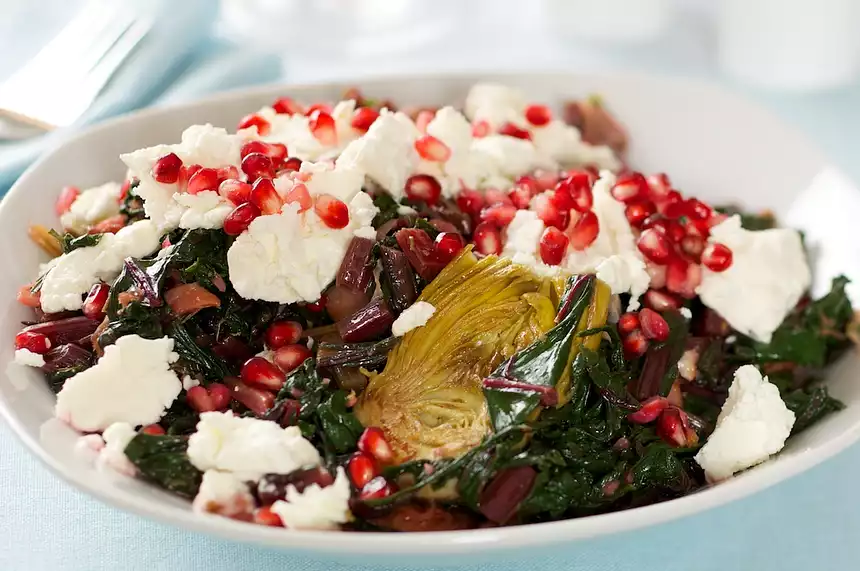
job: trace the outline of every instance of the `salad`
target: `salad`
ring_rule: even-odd
[[[849,346],[853,311],[841,277],[821,299],[809,298],[811,275],[802,235],[776,225],[774,217],[706,203],[662,173],[637,173],[625,160],[627,134],[598,97],[568,102],[555,111],[504,85],[477,84],[460,107],[402,108],[349,91],[340,102],[304,104],[284,97],[242,119],[235,132],[205,124],[188,127],[179,141],[122,154],[126,179],[83,190],[65,186],[56,201],[59,231],[31,225],[30,236],[50,257],[17,298],[34,312],[15,339],[15,362],[40,369],[57,397],[55,415],[82,434],[77,447],[101,469],[139,478],[188,499],[197,512],[290,529],[433,531],[534,523],[616,511],[676,498],[732,477],[780,452],[788,438],[842,407],[819,382],[823,370]]]

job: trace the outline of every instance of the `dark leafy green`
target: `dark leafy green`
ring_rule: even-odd
[[[85,234],[79,237],[70,233],[60,234],[52,229],[48,232],[60,243],[63,253],[68,253],[82,247],[89,247],[96,246],[101,240],[104,234]]]
[[[122,204],[120,208],[120,213],[126,215],[130,223],[141,219],[145,217],[145,212],[142,199],[140,199],[136,193],[136,190],[140,183],[140,180],[134,179],[131,183]]]
[[[125,335],[135,334],[148,339],[157,339],[163,336],[163,330],[159,312],[145,305],[139,301],[132,301],[123,309],[121,313],[117,313],[98,337],[98,344],[103,348],[113,344],[119,338]]]
[[[379,210],[372,222],[373,227],[378,229],[382,225],[389,221],[399,217],[398,209],[400,205],[386,192],[379,192],[373,199],[373,203]]]
[[[168,327],[166,334],[174,340],[174,350],[180,355],[180,365],[187,373],[200,375],[208,381],[221,381],[224,377],[231,376],[234,372],[229,367],[225,361],[217,357],[208,349],[199,346],[182,323],[175,321]]]
[[[741,224],[743,228],[753,231],[770,229],[776,227],[776,220],[774,216],[771,212],[763,212],[756,214],[745,212],[734,206],[725,206],[717,208],[718,211],[728,215],[733,215],[738,214],[741,218]]]
[[[199,488],[202,477],[202,473],[190,463],[187,454],[188,441],[186,437],[171,435],[150,435],[139,432],[131,441],[125,449],[125,454],[138,469],[142,477],[151,481],[166,489],[186,498],[193,498]]]

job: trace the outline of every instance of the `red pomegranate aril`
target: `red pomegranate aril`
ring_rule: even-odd
[[[435,111],[427,109],[419,111],[415,118],[415,125],[418,130],[422,133],[426,133],[427,127],[431,121],[435,118]]]
[[[666,287],[669,291],[690,299],[695,297],[695,290],[701,282],[701,266],[695,263],[690,263],[679,258],[674,258],[667,264],[666,281]]]
[[[359,107],[355,112],[350,124],[356,130],[363,133],[367,132],[371,126],[379,116],[379,112],[371,107]]]
[[[666,230],[665,234],[672,243],[679,243],[686,235],[686,230],[678,220],[666,220],[665,225]]]
[[[639,313],[639,320],[642,332],[647,339],[654,340],[660,342],[667,340],[669,335],[669,326],[666,320],[659,314],[653,310],[648,308],[643,308]]]
[[[492,130],[490,125],[487,121],[481,120],[476,122],[472,126],[472,136],[475,138],[482,138],[488,136]]]
[[[531,124],[535,126],[543,126],[548,124],[552,118],[552,114],[549,108],[545,105],[533,104],[526,107],[525,112],[525,119]]]
[[[166,432],[162,426],[158,424],[148,424],[150,425],[143,426],[140,431],[141,433],[153,436],[161,436],[166,434]]]
[[[43,354],[47,352],[52,346],[50,339],[45,334],[29,331],[22,331],[15,336],[15,345],[16,349],[26,349],[34,353]]]
[[[218,175],[217,170],[210,168],[201,168],[189,178],[187,189],[188,194],[196,194],[203,191],[210,190],[217,190],[219,186]]]
[[[633,359],[640,357],[645,354],[650,344],[644,334],[641,330],[635,330],[622,340],[622,346],[626,358]]]
[[[638,201],[646,197],[648,190],[648,186],[643,174],[636,172],[620,175],[611,190],[611,194],[615,199],[625,203]]]
[[[270,133],[271,127],[270,122],[259,115],[255,114],[249,114],[242,118],[239,123],[237,129],[240,130],[255,127],[260,136],[265,136]]]
[[[238,179],[240,175],[240,171],[237,167],[232,165],[227,166],[216,169],[219,184],[225,180],[230,179]]]
[[[236,207],[225,219],[223,227],[224,232],[228,235],[234,236],[238,236],[248,228],[252,221],[261,215],[259,208],[249,202],[247,202]]]
[[[250,153],[243,158],[241,164],[242,171],[248,176],[248,180],[257,180],[258,178],[265,177],[271,178],[274,174],[274,165],[271,158],[262,153]]]
[[[233,178],[222,181],[218,187],[218,193],[235,205],[239,205],[248,202],[250,198],[251,185]]]
[[[80,194],[80,190],[76,187],[72,186],[64,186],[61,190],[59,195],[55,203],[55,211],[58,217],[59,216],[69,211],[72,205]]]
[[[331,115],[333,110],[331,105],[327,103],[321,102],[317,102],[310,105],[305,111],[306,115],[310,116],[317,112],[322,112]]]
[[[508,193],[508,196],[515,207],[521,210],[528,209],[532,196],[532,194],[527,186],[517,185]]]
[[[357,452],[351,457],[347,463],[347,472],[354,486],[360,490],[372,480],[380,474],[373,458],[367,454],[361,452]]]
[[[293,343],[281,347],[276,350],[274,357],[275,364],[285,373],[289,373],[296,369],[306,360],[312,356],[310,349],[305,345],[298,343]]]
[[[183,165],[182,160],[174,153],[170,153],[158,159],[152,168],[151,174],[157,182],[165,184],[174,184],[179,180],[180,172]]]
[[[493,224],[489,222],[482,222],[476,226],[473,235],[473,241],[477,252],[484,255],[496,254],[497,255],[502,252],[502,239],[500,230]]]
[[[367,427],[363,432],[359,438],[357,444],[359,451],[370,455],[382,464],[388,464],[394,461],[394,453],[382,429],[377,427]]]
[[[576,172],[571,174],[565,179],[559,182],[556,188],[556,192],[565,191],[569,196],[571,200],[571,207],[579,212],[586,212],[592,209],[593,203],[592,181],[589,173],[583,172]]]
[[[104,307],[108,299],[110,288],[108,284],[101,282],[92,286],[82,306],[82,311],[85,316],[91,319],[99,321],[105,316]]]
[[[688,215],[697,220],[708,220],[711,216],[713,212],[711,208],[707,205],[695,198],[691,198],[686,201],[686,208]]]
[[[415,141],[414,146],[419,156],[423,159],[434,162],[446,162],[451,156],[451,150],[446,144],[437,138],[431,135],[424,135]]]
[[[493,188],[484,190],[484,198],[487,205],[503,204],[513,206],[513,203],[507,193],[503,191]]]
[[[302,160],[297,157],[288,157],[282,164],[279,168],[279,172],[282,173],[297,172],[301,169]]]
[[[681,301],[674,295],[663,290],[649,289],[644,295],[645,305],[650,308],[658,312],[663,312],[669,310],[677,309],[681,307]]]
[[[670,404],[666,398],[661,396],[653,396],[642,402],[639,409],[635,412],[628,414],[627,419],[631,422],[637,424],[647,424],[656,420],[660,415]]]
[[[431,206],[436,205],[441,195],[441,185],[435,177],[427,174],[416,174],[408,178],[405,184],[405,193],[410,200],[417,201],[422,201]]]
[[[392,494],[395,490],[394,486],[381,476],[377,476],[368,482],[361,490],[358,497],[362,500],[368,500],[381,499],[387,497]]]
[[[695,263],[699,263],[703,251],[705,247],[705,242],[702,237],[695,235],[685,235],[679,243],[681,251]]]
[[[456,257],[465,246],[465,242],[461,235],[455,232],[443,232],[437,235],[435,242],[435,248],[442,259],[449,261]]]
[[[303,330],[302,325],[295,321],[276,321],[269,326],[265,333],[266,345],[271,349],[276,349],[289,344],[297,343],[301,337]]]
[[[670,190],[665,197],[658,201],[656,201],[658,212],[667,218],[678,218],[685,215],[686,211],[684,202],[679,192],[674,190]]]
[[[634,331],[640,328],[640,322],[639,315],[633,312],[629,312],[621,315],[617,324],[617,330],[621,336],[626,336],[630,334]]]
[[[701,260],[703,265],[710,270],[716,272],[723,272],[731,266],[733,259],[733,254],[731,249],[720,243],[710,243],[704,249],[701,256]]]
[[[664,264],[671,258],[671,244],[665,235],[653,228],[648,228],[642,232],[637,242],[637,246],[641,253],[653,262],[660,264]]]
[[[269,157],[278,162],[282,161],[287,158],[288,150],[285,144],[277,143],[268,143],[261,141],[253,140],[245,143],[242,148],[240,154],[242,158],[252,153],[259,153]]]
[[[517,211],[516,207],[512,205],[497,203],[482,210],[480,216],[482,223],[488,223],[500,228],[508,226],[515,216]]]
[[[668,177],[665,173],[659,173],[657,174],[649,175],[646,180],[648,185],[649,195],[652,200],[658,201],[664,199],[672,189],[670,181]]]
[[[345,203],[331,195],[327,194],[321,194],[316,197],[314,205],[314,211],[320,218],[325,225],[334,229],[338,229],[346,227],[349,222],[349,209]]]
[[[318,300],[314,302],[307,303],[305,307],[310,311],[317,313],[324,311],[326,309],[327,301],[326,295],[322,294]]]
[[[282,387],[285,380],[284,373],[272,363],[262,357],[254,356],[243,364],[241,371],[241,379],[246,383],[252,386],[274,391],[278,391]]]
[[[647,261],[646,262],[646,271],[648,272],[650,279],[650,287],[654,289],[661,289],[665,286],[666,280],[666,265],[660,265]]]
[[[263,506],[254,510],[253,515],[253,521],[255,524],[274,527],[284,527],[281,518],[271,508],[271,506]]]
[[[456,202],[459,209],[465,213],[474,217],[478,216],[485,204],[484,196],[478,191],[470,189],[463,189],[457,197]]]
[[[263,215],[271,215],[280,212],[283,203],[275,188],[272,179],[266,178],[259,178],[254,183],[251,189],[249,197],[250,203],[257,207]]]
[[[224,383],[229,388],[231,398],[239,402],[258,415],[263,415],[273,406],[275,399],[275,393],[270,391],[251,386],[234,377],[224,377]]]
[[[338,140],[335,122],[330,114],[322,110],[317,109],[309,114],[309,128],[314,137],[324,146],[336,146]]]
[[[549,227],[545,229],[539,243],[539,251],[542,261],[548,265],[559,265],[563,259],[570,239],[560,230],[554,227]]]
[[[567,234],[570,239],[570,244],[573,249],[579,251],[583,250],[590,246],[596,239],[599,233],[599,220],[592,210],[581,214],[579,218],[571,226],[567,231]]]
[[[631,202],[625,206],[625,214],[628,221],[633,228],[641,228],[646,219],[657,211],[653,203],[649,202]]]
[[[304,110],[302,106],[289,97],[280,97],[272,105],[272,107],[276,113],[290,115],[297,114],[303,114]]]
[[[695,444],[698,439],[697,435],[688,425],[685,412],[678,408],[673,406],[665,409],[657,420],[657,424],[655,429],[658,436],[673,447],[685,447]]]
[[[284,204],[299,203],[299,213],[309,210],[313,205],[313,200],[306,185],[303,183],[296,183],[290,191],[286,195],[284,198]]]
[[[570,222],[570,211],[557,208],[553,203],[551,197],[545,194],[540,194],[535,199],[534,210],[546,226],[554,227],[564,231]]]
[[[531,136],[528,131],[517,126],[511,123],[505,123],[499,128],[498,132],[500,135],[504,135],[512,137],[526,140],[530,140]]]
[[[219,383],[212,383],[207,387],[199,385],[189,388],[186,393],[186,403],[198,413],[226,410],[229,405],[231,398],[231,391],[226,385]]]

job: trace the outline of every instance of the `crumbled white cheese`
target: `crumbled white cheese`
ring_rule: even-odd
[[[86,432],[100,431],[117,422],[124,422],[134,426],[156,423],[180,393],[182,386],[178,376],[169,368],[178,358],[177,353],[173,352],[174,341],[168,337],[152,340],[142,338],[135,334],[119,338],[116,343],[105,348],[104,354],[94,366],[68,378],[57,397],[55,415],[78,430]]]
[[[526,106],[526,100],[520,91],[504,85],[488,83],[479,83],[472,86],[466,98],[464,109],[467,117],[474,122],[485,121],[493,128],[497,128],[506,123],[512,123],[520,127],[525,127],[527,123],[524,118],[524,113]]]
[[[130,424],[123,422],[117,422],[110,425],[103,433],[104,446],[101,450],[96,463],[99,469],[111,469],[128,476],[134,476],[137,471],[135,466],[124,452],[130,441],[136,436],[137,432]]]
[[[192,464],[202,471],[215,470],[232,473],[242,481],[258,481],[265,473],[288,474],[298,469],[317,466],[321,463],[321,458],[315,447],[301,435],[301,430],[296,426],[283,428],[275,422],[248,417],[237,417],[229,412],[202,412],[195,433],[189,437],[187,453]]]
[[[173,199],[179,208],[172,210],[171,215],[179,214],[178,226],[183,229],[220,229],[223,225],[225,219],[234,208],[233,204],[215,191],[204,191],[196,194],[182,193],[174,193]]]
[[[692,313],[690,309],[686,307],[682,307],[679,311],[682,316],[686,319],[688,320],[692,319]]]
[[[733,258],[731,266],[723,272],[713,272],[704,267],[702,281],[697,291],[703,303],[721,315],[733,328],[762,342],[769,342],[772,334],[798,302],[811,283],[811,275],[799,233],[790,229],[773,229],[758,231],[749,231],[742,228],[739,216],[733,216],[712,228],[709,242],[721,243],[732,250]]]
[[[187,391],[192,388],[196,386],[200,385],[200,381],[194,378],[189,375],[184,375],[182,379],[182,385],[183,389]]]
[[[60,220],[64,229],[80,234],[85,233],[90,226],[119,213],[120,206],[119,199],[121,191],[121,184],[114,182],[109,182],[102,185],[83,190],[71,205],[68,211],[62,214]]]
[[[550,266],[541,261],[538,254],[539,243],[545,228],[544,224],[535,211],[531,210],[518,210],[507,229],[506,239],[501,256],[510,258],[515,263],[526,265],[539,275],[554,275],[560,272],[559,266]]]
[[[437,138],[446,145],[451,152],[450,158],[440,166],[435,165],[436,172],[422,161],[421,170],[437,176],[442,187],[443,195],[447,197],[454,197],[463,188],[477,188],[483,180],[494,174],[493,168],[494,164],[486,154],[474,151],[472,147],[472,127],[463,115],[451,107],[443,107],[437,111],[434,117],[427,126],[427,134]]]
[[[413,208],[407,205],[400,205],[397,209],[397,213],[402,216],[411,215],[415,215],[419,212]]]
[[[782,400],[777,387],[764,378],[754,365],[744,365],[737,370],[726,401],[718,418],[715,430],[695,457],[696,462],[703,468],[709,480],[718,481],[729,477],[733,474],[762,462],[783,448],[795,421],[795,414],[788,409]]]
[[[83,295],[87,293],[93,285],[101,281],[112,281],[122,269],[124,259],[128,257],[139,258],[150,254],[160,247],[160,235],[154,223],[149,220],[141,220],[121,229],[115,234],[105,233],[95,246],[78,248],[51,261],[42,280],[40,300],[42,310],[47,313],[81,309],[83,302]]]
[[[677,364],[679,375],[688,381],[695,381],[697,374],[697,365],[699,357],[699,352],[695,349],[688,349],[682,355]]]
[[[16,349],[14,357],[15,363],[26,366],[35,367],[42,367],[45,363],[43,355],[31,351],[25,348]]]
[[[616,171],[622,166],[610,147],[604,145],[594,146],[582,141],[579,130],[559,120],[552,120],[546,125],[539,127],[532,126],[530,131],[533,144],[541,154],[548,156],[564,166],[573,166],[594,165],[598,168]]]
[[[432,304],[422,301],[418,301],[403,311],[394,322],[392,326],[392,334],[396,337],[402,336],[414,329],[425,325],[436,311],[436,309]]]
[[[223,472],[216,470],[205,470],[200,486],[192,504],[192,509],[199,513],[212,513],[227,517],[235,517],[250,514],[255,507],[255,501],[249,490],[248,484],[238,478],[232,472]]]
[[[289,529],[309,529],[322,530],[335,529],[340,525],[353,519],[349,507],[349,502],[351,491],[349,480],[341,466],[337,471],[336,479],[332,485],[322,488],[317,484],[312,484],[306,487],[301,493],[292,485],[287,486],[286,501],[278,500],[271,507],[272,511],[279,516],[285,527]]]
[[[551,170],[559,167],[554,160],[538,151],[531,141],[503,135],[489,135],[485,137],[474,139],[472,147],[476,160],[485,161],[492,176],[485,177],[480,186],[484,188],[497,186],[500,178],[508,179],[508,183],[519,176],[532,172],[537,169],[546,169]]]
[[[336,166],[329,162],[314,163],[305,161],[300,168],[300,173],[307,173],[310,177],[305,183],[309,193],[313,197],[323,194],[328,194],[335,197],[344,202],[349,203],[361,190],[364,180],[364,174],[355,168],[343,166]],[[293,182],[285,180],[283,176],[275,180],[277,191],[283,195],[291,189]]]
[[[364,228],[370,228],[373,217],[378,211],[367,194],[359,191],[349,203],[350,223],[342,229],[333,229],[326,226],[312,209],[302,213],[298,213],[299,205],[295,203],[286,205],[280,214],[257,217],[234,242],[228,251],[229,278],[236,291],[245,299],[257,299],[281,303],[310,302],[316,301],[324,290],[334,279],[355,231]]]
[[[105,443],[101,435],[93,433],[94,434],[86,434],[77,438],[75,445],[75,451],[83,456],[90,461],[97,458],[96,454],[105,448]]]

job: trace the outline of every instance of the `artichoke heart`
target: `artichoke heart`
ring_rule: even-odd
[[[359,420],[366,426],[377,426],[384,429],[399,461],[456,456],[478,444],[490,431],[488,409],[482,390],[482,380],[502,362],[529,345],[553,328],[556,312],[564,287],[564,277],[550,278],[536,275],[529,268],[495,256],[478,259],[467,248],[426,287],[418,299],[431,304],[437,309],[426,325],[410,331],[390,353],[384,371],[371,377],[355,408]]]

